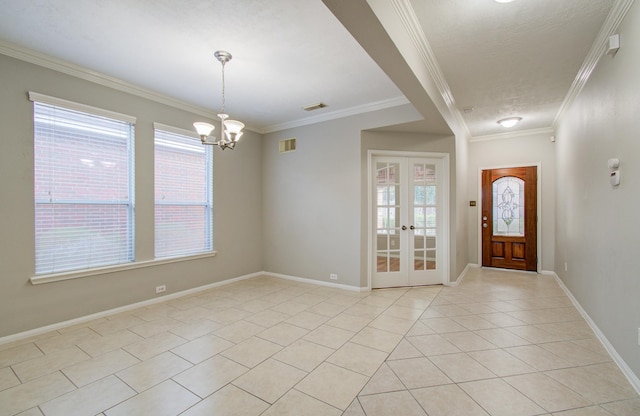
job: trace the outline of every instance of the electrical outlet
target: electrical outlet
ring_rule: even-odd
[[[640,347],[640,328],[638,328],[638,344]]]
[[[155,293],[157,294],[162,293],[166,291],[166,285],[160,285],[155,288]]]
[[[332,280],[336,280],[338,279],[338,275],[333,273],[330,274],[330,279]]]
[[[567,272],[568,270],[568,264],[566,261],[564,264],[564,271]]]

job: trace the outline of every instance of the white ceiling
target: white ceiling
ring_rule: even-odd
[[[88,69],[216,113],[219,109],[221,92],[220,65],[213,56],[214,50],[225,49],[234,55],[226,67],[226,111],[255,130],[265,132],[371,109],[399,105],[408,101],[400,90],[404,80],[391,71],[384,72],[320,0],[64,0],[0,0],[0,50],[23,48]],[[412,7],[459,109],[474,107],[472,114],[460,113],[473,137],[504,132],[496,123],[497,119],[513,115],[525,118],[518,129],[550,128],[615,0],[519,0],[505,5],[489,0],[396,0]],[[442,131],[442,119],[437,115],[419,127],[426,131]],[[353,2],[350,12],[356,20],[366,5],[366,1]],[[301,107],[318,102],[328,103],[328,108],[306,113]]]

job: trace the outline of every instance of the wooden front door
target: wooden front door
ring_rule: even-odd
[[[529,167],[507,168],[482,171],[482,266],[491,267],[533,271],[537,271],[537,166]]]

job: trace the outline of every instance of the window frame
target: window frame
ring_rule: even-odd
[[[34,149],[38,140],[36,122],[37,113],[39,105],[56,108],[71,113],[76,112],[86,116],[106,119],[110,122],[123,123],[128,129],[125,146],[127,168],[126,177],[127,198],[121,198],[100,200],[95,198],[66,198],[49,199],[37,198],[36,192],[37,182],[37,157],[34,151],[34,236],[35,240],[34,249],[34,273],[36,278],[71,273],[82,273],[88,270],[125,265],[135,262],[135,126],[136,118],[119,113],[32,92],[29,92],[29,100],[33,102],[33,117],[34,129],[33,133]],[[71,207],[72,212],[81,212],[83,205],[92,207],[117,205],[125,208],[126,221],[124,221],[125,241],[116,246],[123,251],[125,255],[108,260],[104,253],[94,258],[84,259],[78,255],[78,261],[87,260],[87,265],[77,267],[70,262],[64,267],[58,268],[41,263],[39,268],[38,257],[47,254],[40,251],[37,243],[38,239],[37,214],[38,208],[55,205]],[[97,139],[100,135],[98,121],[97,119],[93,134]],[[69,176],[73,177],[73,167],[69,167]],[[53,214],[52,220],[62,218]],[[55,225],[52,229],[61,229]]]
[[[217,256],[217,252],[214,247],[213,251],[206,253],[181,257],[158,259],[138,259],[134,257],[134,261],[117,265],[47,274],[33,275],[29,278],[29,282],[33,285],[37,285],[88,277],[97,276],[114,273],[145,268],[174,263],[209,258]],[[60,106],[79,111],[88,112],[106,117],[119,119],[136,124],[136,117],[66,100],[34,92],[28,92],[28,99],[33,102],[34,101]],[[134,228],[133,233],[134,243],[134,247],[136,247],[138,230]],[[158,123],[154,123],[153,125],[164,126]],[[136,180],[133,177],[134,189]],[[34,258],[34,273],[35,271],[35,256]],[[34,246],[34,256],[35,254],[35,244]],[[188,131],[179,129],[184,132]],[[136,250],[136,257],[138,253]],[[169,126],[163,127],[170,128]]]
[[[213,186],[214,178],[213,174],[214,150],[212,146],[202,145],[199,136],[194,132],[156,122],[153,124],[154,130],[154,227],[154,256],[155,260],[177,259],[194,256],[209,255],[216,253],[214,247],[213,220],[214,216],[213,195]],[[155,198],[157,177],[156,176],[156,144],[157,136],[156,132],[162,132],[163,134],[176,135],[183,139],[193,139],[195,145],[202,146],[204,153],[205,164],[204,175],[206,189],[205,194],[206,201],[201,204],[190,202],[184,202],[174,201],[170,204],[158,203]],[[205,214],[204,222],[205,226],[205,248],[201,251],[183,251],[161,256],[158,255],[158,226],[156,212],[158,205],[187,206],[203,206]],[[185,182],[191,178],[183,178]]]

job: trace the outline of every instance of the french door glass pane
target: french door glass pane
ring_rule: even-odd
[[[415,271],[436,269],[436,252],[435,241],[437,220],[437,181],[435,165],[422,163],[414,163],[412,170],[413,176],[412,180],[413,192],[413,196],[412,219],[414,228],[413,233],[413,266]]]
[[[400,232],[400,163],[378,162],[376,166],[376,254],[377,259],[376,266],[377,272],[398,272],[400,269],[400,256],[401,244],[399,236]]]

